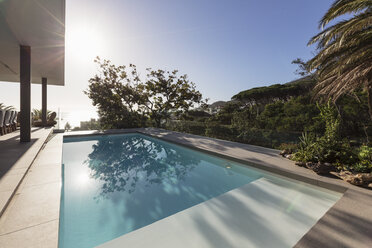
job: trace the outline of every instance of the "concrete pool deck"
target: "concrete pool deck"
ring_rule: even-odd
[[[9,204],[0,219],[0,247],[57,247],[58,233],[59,213],[61,182],[62,136],[50,137],[48,142],[47,135],[40,145],[41,151],[33,157],[33,162],[21,183],[18,187]],[[50,128],[48,134],[52,131]]]
[[[158,129],[131,129],[127,130],[110,130],[103,132],[94,131],[72,132],[65,134],[66,136],[75,135],[82,135],[138,132],[220,156],[227,157],[238,162],[244,162],[255,167],[271,172],[343,193],[341,198],[297,243],[294,247],[368,247],[372,242],[372,191],[354,186],[337,179],[319,176],[306,169],[295,166],[293,162],[279,156],[277,150],[187,134],[174,132]],[[13,198],[0,219],[0,247],[57,247],[61,180],[61,165],[63,134],[57,134],[49,141],[37,156]],[[218,237],[213,235],[208,237],[212,239]]]
[[[24,143],[20,143],[20,131],[18,130],[0,137],[0,216],[1,216],[20,183],[24,177],[33,161],[42,147],[45,141],[51,132],[52,128],[32,128],[32,137],[31,142]]]

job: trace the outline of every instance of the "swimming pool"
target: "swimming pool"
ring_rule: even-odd
[[[289,185],[296,184],[240,164],[140,134],[119,134],[111,135],[76,137],[65,137],[63,145],[63,182],[61,200],[59,238],[59,247],[63,248],[78,247],[94,247],[148,225],[225,193],[243,186],[252,184],[265,178]],[[303,189],[300,194],[317,195],[325,202],[320,215],[337,201],[340,195],[326,190],[308,189]],[[315,223],[309,223],[309,229]]]

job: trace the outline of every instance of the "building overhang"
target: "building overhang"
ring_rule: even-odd
[[[64,85],[65,35],[65,0],[0,0],[0,81],[11,82],[20,82],[20,46],[31,46],[31,83],[40,84],[43,78],[48,78],[48,85]]]

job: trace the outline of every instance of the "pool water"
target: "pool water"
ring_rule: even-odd
[[[263,177],[267,177],[266,173],[220,158],[140,134],[110,135],[78,137],[65,137],[63,147],[63,182],[60,215],[59,248],[86,247],[94,247],[174,214],[232,190],[255,181]]]

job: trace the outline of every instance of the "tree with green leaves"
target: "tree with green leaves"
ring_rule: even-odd
[[[232,97],[231,99],[237,101],[243,102],[247,106],[260,106],[262,107],[270,103],[281,101],[285,102],[295,97],[305,94],[311,90],[314,84],[314,80],[312,76],[307,76],[300,79],[284,84],[275,84],[268,86],[258,87],[243,91],[240,92]]]
[[[134,65],[124,66],[116,66],[112,64],[107,60],[101,61],[98,57],[94,60],[99,66],[99,73],[90,79],[89,80],[88,88],[85,92],[92,101],[93,105],[97,107],[102,127],[107,129],[140,127],[143,126],[146,120],[137,104],[142,100],[141,94],[137,90],[138,80],[136,68]]]
[[[189,81],[186,74],[181,76],[177,76],[178,71],[176,70],[170,72],[168,71],[147,69],[148,72],[146,81],[142,86],[144,90],[144,105],[150,118],[154,123],[156,127],[160,127],[163,120],[167,121],[170,117],[172,113],[178,115],[183,112],[187,112],[192,107],[203,102],[201,93],[196,90],[195,84]]]
[[[159,127],[170,118],[172,114],[177,115],[181,113],[186,112],[191,108],[204,103],[202,99],[202,94],[196,90],[195,84],[189,81],[186,74],[179,76],[177,70],[171,71],[147,69],[147,73],[145,78],[141,78],[135,65],[131,64],[128,66],[115,66],[108,60],[101,61],[98,57],[95,61],[99,64],[100,69],[100,73],[89,80],[88,88],[85,92],[92,101],[94,106],[97,106],[101,124],[106,128],[124,128],[146,126],[146,121],[150,121],[151,125]]]
[[[326,28],[309,41],[309,45],[316,44],[318,52],[315,57],[308,61],[308,70],[315,70],[318,81],[315,89],[318,96],[325,95],[332,99],[336,102],[339,97],[344,94],[350,94],[359,89],[364,89],[368,95],[369,115],[372,120],[372,0],[336,0],[320,21],[320,28],[323,28],[332,21],[346,14],[353,14],[352,17],[346,20],[339,21],[335,24]]]

